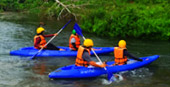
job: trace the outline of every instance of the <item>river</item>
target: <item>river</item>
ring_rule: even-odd
[[[121,81],[118,81],[108,85],[104,82],[106,78],[104,76],[96,78],[90,79],[78,79],[74,80],[68,79],[70,80],[64,79],[52,80],[48,78],[48,73],[49,73],[57,68],[64,66],[69,65],[74,63],[75,59],[74,57],[52,57],[40,58],[36,60],[29,60],[30,57],[25,57],[13,56],[9,55],[9,51],[16,50],[23,47],[32,46],[33,44],[33,36],[34,38],[36,28],[40,20],[46,23],[45,30],[46,28],[46,34],[49,34],[57,32],[69,19],[61,22],[60,21],[56,22],[55,20],[43,20],[38,17],[30,15],[31,16],[26,16],[22,14],[8,13],[4,13],[0,15],[0,72],[0,87],[170,87],[170,79],[169,81],[170,75],[170,42],[168,41],[149,40],[131,39],[126,39],[127,43],[127,47],[129,51],[136,56],[140,57],[147,56],[156,55],[160,55],[160,58],[149,65],[145,67],[138,69],[122,73],[122,76],[125,78]],[[112,47],[117,45],[119,39],[113,38],[114,39],[109,39],[102,37],[98,37],[94,35],[83,32],[84,36],[87,38],[91,38],[94,42],[94,46]],[[58,46],[68,46],[68,40],[72,30],[74,22],[72,22],[51,42]],[[108,55],[100,55],[101,60],[113,60],[113,55],[112,53]],[[96,57],[92,57],[92,60],[97,61]]]

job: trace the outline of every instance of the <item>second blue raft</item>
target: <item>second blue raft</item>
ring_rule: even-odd
[[[60,48],[65,49],[65,51],[51,50],[43,50],[36,56],[41,57],[53,57],[57,56],[68,57],[75,56],[77,55],[77,51],[72,51],[68,48],[70,47],[57,46]],[[34,55],[39,51],[33,47],[25,47],[23,48],[22,48],[18,50],[16,50],[10,51],[10,55],[25,56],[32,56]],[[97,50],[94,51],[98,54],[106,54],[110,53],[114,51],[114,47],[95,47],[93,48]],[[91,55],[94,55],[93,51],[92,53],[91,51]]]
[[[126,65],[125,65],[109,66],[107,68],[106,66],[107,70],[106,72],[106,70],[102,69],[104,68],[93,67],[91,66],[92,67],[88,67],[78,66],[80,67],[73,65],[75,64],[71,65],[65,66],[57,69],[54,71],[50,73],[49,74],[49,78],[55,79],[59,79],[74,78],[86,78],[95,77],[105,74],[107,74],[107,72],[113,73],[117,73],[118,72],[131,70],[139,68],[147,65],[151,63],[160,57],[158,56],[160,55],[152,55],[154,56],[142,57],[141,58],[143,61],[142,62],[134,60],[131,59],[131,61],[130,59]],[[114,61],[110,61],[112,62],[107,62],[107,65],[111,65],[114,64]]]

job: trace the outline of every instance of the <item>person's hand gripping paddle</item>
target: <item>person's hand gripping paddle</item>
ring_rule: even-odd
[[[74,28],[77,34],[80,35],[85,41],[85,38],[82,33],[82,31],[78,24],[76,23],[75,22]],[[108,81],[112,81],[113,74],[109,72],[108,71],[106,67],[104,67],[105,71],[106,69]],[[102,63],[102,62],[96,53],[93,49],[91,49],[94,54],[100,63]]]
[[[70,22],[71,21],[70,19],[67,23],[67,24],[64,25],[56,34],[57,35],[55,35],[42,47],[37,53],[33,55],[30,59],[35,59],[36,57],[44,48],[46,46],[59,34]]]

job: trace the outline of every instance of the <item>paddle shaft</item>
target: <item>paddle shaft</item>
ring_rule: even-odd
[[[82,33],[81,29],[78,25],[77,22],[74,26],[74,28],[79,35],[82,36],[82,37],[85,41],[85,38]],[[107,68],[105,66],[104,69],[107,73],[108,77],[108,79],[110,82],[113,75],[112,73],[108,72]],[[93,49],[91,49],[94,54],[100,63],[103,64],[99,57],[98,56]]]
[[[59,33],[64,29],[62,27],[57,33],[57,35],[55,35],[43,46],[38,52],[38,53],[42,51],[46,45],[47,46]]]
[[[91,49],[94,54],[100,63],[103,64],[101,60],[93,49]],[[86,38],[83,36],[82,37],[85,41]],[[104,68],[106,70],[107,70],[105,66]]]

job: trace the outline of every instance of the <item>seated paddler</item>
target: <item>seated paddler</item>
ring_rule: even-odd
[[[90,65],[95,67],[99,67],[103,68],[107,65],[104,63],[100,65],[96,63],[96,62],[91,60],[90,52],[92,47],[93,47],[93,41],[90,39],[85,39],[82,46],[79,46],[77,56],[75,63],[76,66],[81,66],[88,67]]]
[[[74,29],[73,30],[71,36],[70,34],[69,43],[69,48],[74,51],[77,51],[79,46],[80,46],[80,39],[78,35]]]
[[[122,65],[127,64],[128,58],[127,57],[131,58],[138,61],[142,61],[144,60],[137,58],[139,57],[136,57],[129,53],[126,47],[126,41],[124,40],[120,40],[118,44],[118,47],[115,47],[114,50],[114,54],[115,60],[114,58],[115,64],[113,65]]]
[[[47,42],[46,42],[45,38],[48,37],[53,37],[55,34],[57,37],[57,33],[54,34],[44,35],[45,29],[41,26],[39,26],[36,31],[37,33],[34,37],[34,48],[37,49],[41,49],[42,48],[46,50],[63,50],[65,49],[61,49],[57,47],[51,43],[50,43],[46,46],[45,46]]]

